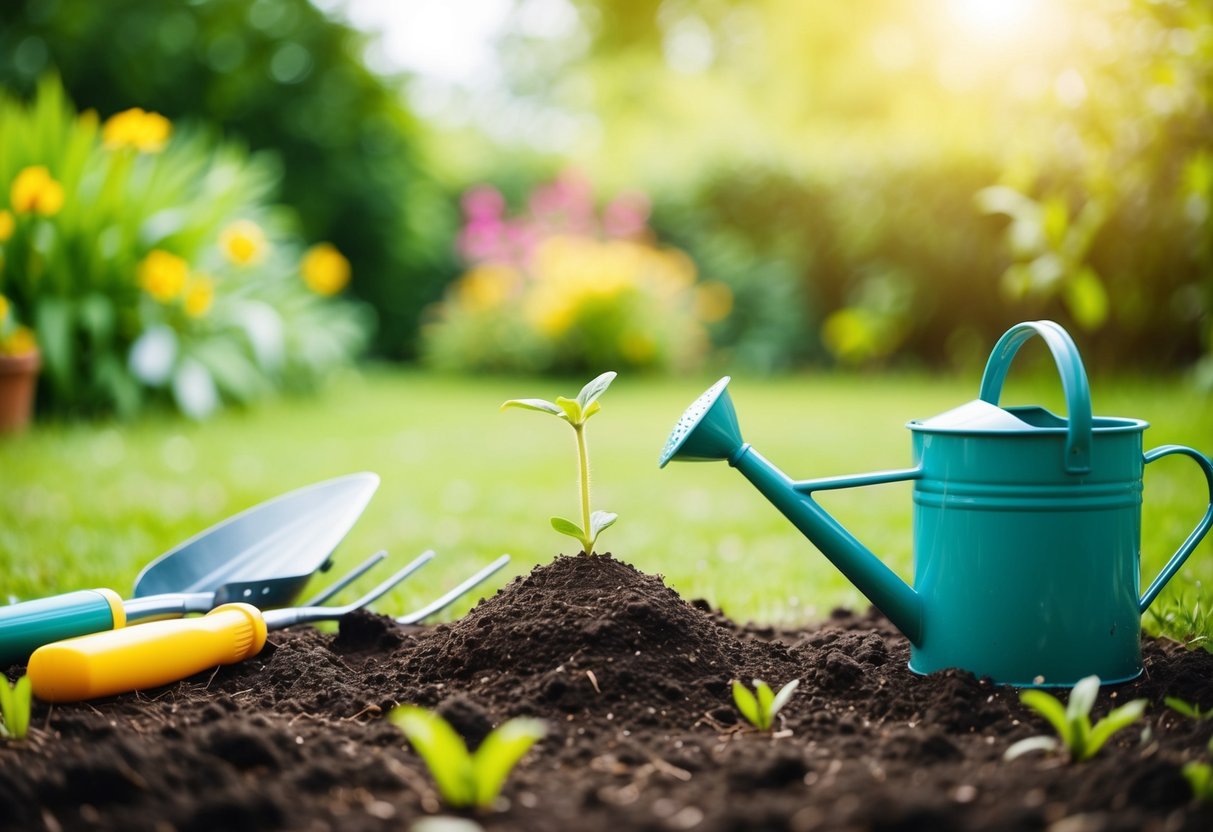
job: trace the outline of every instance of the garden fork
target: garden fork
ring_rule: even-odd
[[[73,702],[169,684],[219,665],[232,664],[256,656],[265,645],[268,632],[300,624],[336,619],[374,602],[434,557],[429,550],[357,600],[339,607],[311,606],[262,611],[246,603],[225,604],[200,617],[153,622],[129,628],[98,633],[46,645],[33,652],[27,668],[35,696],[49,702]],[[478,583],[504,564],[499,558],[491,571],[486,569],[475,575]],[[444,606],[454,599],[449,593],[440,599]],[[458,588],[465,592],[473,586],[468,580]],[[431,605],[423,610],[427,616],[438,610]],[[349,582],[344,578],[337,583],[342,586]]]

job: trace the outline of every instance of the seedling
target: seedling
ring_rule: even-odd
[[[1202,802],[1213,802],[1213,766],[1207,763],[1192,761],[1184,765],[1180,771],[1188,782],[1192,790],[1194,798]]]
[[[1038,750],[1053,752],[1064,746],[1072,762],[1080,762],[1092,758],[1113,734],[1140,719],[1147,704],[1145,699],[1134,700],[1113,710],[1102,720],[1093,726],[1090,719],[1090,711],[1096,699],[1100,685],[1099,677],[1093,675],[1080,680],[1072,690],[1067,705],[1063,706],[1058,699],[1041,690],[1028,690],[1020,693],[1020,700],[1047,720],[1057,732],[1058,737],[1037,736],[1018,741],[1008,748],[1004,755],[1004,760],[1011,760],[1025,753]]]
[[[474,753],[469,751],[463,739],[447,721],[437,714],[414,706],[401,706],[391,711],[390,718],[401,729],[427,766],[442,798],[449,807],[487,809],[495,802],[510,772],[532,745],[546,734],[544,725],[539,719],[515,718],[504,723],[488,735]]]
[[[26,736],[30,722],[31,702],[31,683],[28,676],[23,676],[10,686],[7,679],[0,679],[0,715],[3,719],[0,729],[0,735],[10,739],[19,740]]]
[[[734,702],[740,713],[755,727],[762,732],[771,730],[775,716],[787,703],[799,685],[799,679],[793,680],[782,687],[777,694],[763,681],[756,679],[752,681],[756,693],[752,693],[738,680],[733,680],[732,689]]]
[[[1213,718],[1213,708],[1206,709],[1202,709],[1197,705],[1175,697],[1165,697],[1164,701],[1166,705],[1175,711],[1185,716],[1197,721],[1202,721]]]
[[[503,403],[501,409],[516,407],[548,413],[569,423],[574,429],[578,452],[581,525],[561,517],[551,517],[551,526],[558,532],[576,539],[581,543],[583,555],[591,555],[596,541],[601,532],[616,522],[617,515],[611,512],[590,510],[590,489],[588,451],[585,434],[585,423],[602,408],[598,400],[618,374],[608,370],[585,385],[574,400],[559,396],[554,403],[541,399],[512,399]]]

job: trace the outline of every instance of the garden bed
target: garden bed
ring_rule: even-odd
[[[1054,829],[1063,832],[1110,829],[1207,830],[1213,827],[1213,804],[1195,804],[1179,766],[1202,755],[1213,725],[1184,718],[1162,705],[1164,695],[1213,705],[1213,654],[1147,638],[1142,678],[1102,692],[1094,713],[1139,696],[1151,702],[1144,721],[1116,735],[1095,760],[1072,766],[1037,754],[1004,763],[1001,755],[1014,740],[1047,731],[1042,719],[1019,704],[1016,692],[953,670],[918,678],[907,670],[907,642],[881,617],[840,612],[812,628],[784,631],[736,625],[700,602],[686,603],[658,579],[609,558],[561,558],[512,583],[455,624],[405,630],[370,612],[348,616],[335,636],[304,628],[275,634],[260,657],[158,690],[73,706],[36,706],[32,735],[22,744],[0,744],[0,827],[19,829],[225,830],[264,829],[400,830],[440,808],[428,774],[385,713],[397,702],[436,707],[473,742],[506,717],[525,714],[546,719],[549,733],[514,771],[498,810],[476,818],[488,830],[593,830]],[[731,703],[729,680],[759,677],[775,684],[802,679],[773,736],[741,728]]]

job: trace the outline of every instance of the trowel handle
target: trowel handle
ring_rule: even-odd
[[[988,360],[983,376],[979,399],[998,406],[1004,382],[1012,361],[1023,343],[1035,335],[1040,336],[1049,347],[1060,375],[1067,404],[1068,425],[1063,464],[1065,472],[1072,474],[1089,474],[1093,421],[1088,378],[1077,347],[1066,330],[1054,321],[1044,320],[1017,324],[1007,331],[996,344]]]
[[[1199,465],[1205,476],[1209,494],[1209,505],[1202,519],[1151,584],[1141,598],[1140,609],[1143,614],[1170,579],[1176,573],[1213,525],[1213,461],[1203,454],[1189,447],[1177,445],[1164,445],[1146,452],[1143,459],[1146,464],[1167,456],[1178,454],[1190,457]]]
[[[95,589],[74,592],[0,607],[0,668],[26,661],[34,650],[45,644],[91,633],[121,628],[127,623],[122,600],[116,592],[108,589]]]
[[[248,604],[235,603],[221,606],[202,617],[159,621],[58,642],[38,648],[30,658],[27,670],[35,696],[49,702],[72,702],[165,685],[219,665],[235,663],[256,655],[265,644],[267,632],[264,618],[258,609]]]

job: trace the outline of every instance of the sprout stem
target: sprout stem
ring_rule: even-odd
[[[584,423],[573,425],[577,441],[579,458],[579,482],[582,516],[582,527],[585,537],[582,541],[585,555],[591,555],[593,542],[590,538],[590,493],[588,452],[584,430]]]

